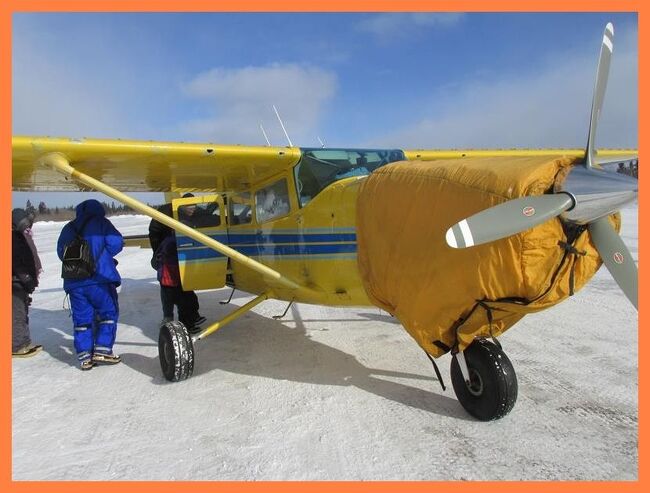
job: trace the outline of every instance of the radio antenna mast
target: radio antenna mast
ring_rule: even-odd
[[[267,135],[261,123],[259,125],[263,135],[266,141],[268,146],[271,147],[271,145]]]
[[[289,145],[289,147],[293,147],[293,145],[286,130],[278,112],[275,106],[276,105],[272,105],[284,133],[288,141]]]

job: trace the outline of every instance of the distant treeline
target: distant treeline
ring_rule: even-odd
[[[30,200],[26,200],[25,209],[28,213],[33,213],[35,217],[35,221],[69,221],[76,217],[75,206],[59,207],[48,207],[46,203],[42,200],[36,208]],[[130,215],[137,213],[133,209],[125,205],[113,202],[109,203],[105,202],[101,202],[107,216]]]

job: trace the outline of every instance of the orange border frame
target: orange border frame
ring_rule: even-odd
[[[622,0],[533,0],[526,2],[510,0],[428,0],[317,0],[306,3],[302,0],[264,0],[248,1],[245,6],[233,0],[217,2],[205,0],[96,0],[91,2],[78,0],[6,0],[0,3],[0,60],[4,70],[0,70],[0,108],[5,108],[0,119],[2,166],[0,177],[0,187],[11,194],[11,20],[13,12],[82,11],[90,12],[113,11],[131,12],[150,11],[190,12],[195,11],[294,11],[314,12],[331,11],[365,12],[388,11],[458,11],[469,12],[494,11],[569,12],[578,11],[637,12],[639,29],[639,150],[640,154],[647,131],[644,115],[647,104],[646,94],[643,90],[648,79],[643,57],[646,52],[646,37],[642,28],[642,1]],[[349,488],[358,491],[392,492],[398,489],[405,492],[428,492],[441,487],[459,492],[480,489],[481,493],[501,493],[518,491],[523,487],[530,491],[596,491],[609,492],[613,487],[620,491],[636,491],[643,488],[646,468],[645,431],[642,420],[647,399],[639,385],[639,433],[638,480],[633,482],[528,482],[524,485],[520,482],[355,482],[218,482],[129,482],[125,481],[84,483],[76,482],[12,482],[12,439],[3,440],[0,452],[0,485],[4,491],[46,491],[66,493],[81,486],[99,493],[108,493],[116,488],[136,488],[140,491],[156,493],[177,492],[179,488],[206,492],[212,490],[247,492],[254,491],[291,493],[304,491],[333,492],[340,488]],[[9,286],[9,249],[5,248],[0,266],[1,292],[3,328],[2,354],[6,355],[0,359],[0,390],[3,404],[0,409],[0,421],[5,437],[12,437],[11,404],[11,359],[8,352],[11,309]],[[0,231],[10,231],[10,210],[6,209],[0,217]],[[645,241],[644,226],[648,223],[641,212],[639,219],[639,245]],[[639,382],[646,382],[646,366],[639,356]],[[641,305],[647,290],[645,279],[641,275],[639,285]],[[646,347],[646,335],[639,330],[639,348]],[[645,310],[639,310],[639,328],[645,325]],[[645,198],[639,197],[639,207],[643,211]]]

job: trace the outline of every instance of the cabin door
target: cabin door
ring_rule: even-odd
[[[198,290],[224,287],[226,279],[227,257],[207,246],[176,231],[176,239],[181,279],[183,290]],[[205,196],[183,198],[172,200],[173,217],[181,222],[222,243],[228,244],[224,205],[223,198],[219,195],[207,195]]]

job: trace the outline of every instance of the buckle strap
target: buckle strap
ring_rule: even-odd
[[[567,242],[562,241],[558,241],[558,246],[559,246],[565,251],[570,254],[585,256],[587,252],[578,250],[575,246]]]

